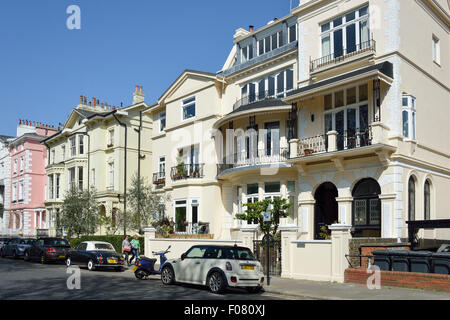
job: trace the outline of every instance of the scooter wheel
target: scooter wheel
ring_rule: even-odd
[[[136,278],[140,280],[143,280],[147,278],[148,276],[148,275],[145,271],[141,270],[137,270],[135,273]]]

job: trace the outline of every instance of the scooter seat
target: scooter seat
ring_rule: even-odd
[[[155,263],[157,260],[158,259],[143,257],[142,257],[139,259],[146,261]]]

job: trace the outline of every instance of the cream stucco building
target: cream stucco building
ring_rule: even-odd
[[[104,234],[108,232],[123,233],[124,230],[118,228],[117,220],[119,211],[124,212],[124,189],[130,187],[133,175],[137,174],[139,161],[141,168],[141,176],[150,176],[151,151],[151,140],[142,138],[150,136],[151,128],[151,121],[141,112],[148,107],[145,102],[142,87],[136,87],[133,97],[132,106],[120,108],[102,103],[94,98],[89,103],[85,97],[80,97],[80,103],[72,111],[60,131],[43,142],[47,147],[48,153],[46,196],[46,206],[48,213],[48,223],[50,234],[56,234],[57,220],[64,197],[70,188],[84,189],[95,188],[99,205],[99,212],[112,219],[112,228],[108,231],[104,225],[97,233]],[[141,131],[141,141],[139,146],[139,127]],[[139,147],[141,156],[139,160],[138,155]]]
[[[176,222],[186,221],[188,226],[179,225],[180,232],[196,232],[192,226],[200,221],[208,222],[215,238],[230,239],[248,231],[256,232],[257,226],[234,219],[236,213],[242,212],[244,203],[275,197],[286,197],[294,204],[288,217],[281,222],[282,230],[293,232],[296,241],[321,241],[320,228],[336,223],[350,226],[352,236],[396,239],[408,237],[406,220],[449,219],[450,204],[445,194],[450,186],[450,145],[448,139],[449,122],[446,113],[450,96],[449,6],[446,1],[353,0],[349,1],[304,0],[285,17],[271,21],[263,28],[236,29],[233,48],[223,68],[215,74],[186,70],[157,102],[145,112],[152,119],[153,181],[158,190],[172,195],[164,213]],[[421,230],[419,237],[431,239],[450,239],[449,229]]]

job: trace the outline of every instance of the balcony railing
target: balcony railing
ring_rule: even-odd
[[[285,162],[289,157],[289,148],[282,148],[277,151],[273,150],[268,152],[268,149],[255,150],[255,154],[247,153],[247,151],[232,154],[224,158],[221,164],[218,164],[218,172],[220,173],[226,170],[234,168],[243,167],[247,167],[266,164],[273,164]]]
[[[171,168],[171,177],[173,181],[188,179],[197,178],[203,178],[203,174],[204,164],[180,164],[176,166]]]
[[[335,131],[331,131],[326,134],[316,136],[299,140],[298,142],[297,153],[296,157],[305,157],[317,154],[353,149],[372,145],[372,128],[370,125],[367,129],[361,130],[358,128],[355,130],[346,130],[340,134]],[[291,157],[292,159],[292,152]]]
[[[158,185],[165,185],[165,182],[166,176],[165,172],[158,172],[153,174],[153,180],[152,178],[153,184]]]
[[[287,97],[288,93],[294,90],[290,89],[285,91],[277,93],[273,91],[266,91],[256,94],[247,95],[238,100],[237,100],[233,106],[233,111],[243,106],[249,105],[257,102],[269,100],[280,100],[283,98]]]
[[[188,222],[184,222],[186,223],[175,224],[175,234],[184,235],[208,234],[209,234],[210,230],[209,229],[209,223],[201,223],[203,224]]]
[[[323,57],[310,62],[310,72],[313,72],[318,69],[334,64],[340,63],[349,58],[365,52],[370,52],[375,53],[376,49],[376,44],[375,40],[370,40],[353,46]]]

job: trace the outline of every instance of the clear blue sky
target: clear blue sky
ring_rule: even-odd
[[[64,123],[72,108],[78,104],[80,95],[96,98],[111,105],[130,105],[135,85],[142,85],[146,94],[146,103],[153,104],[185,68],[215,73],[222,67],[232,47],[234,31],[240,27],[247,29],[250,24],[260,28],[276,17],[283,17],[289,13],[290,0],[171,0],[18,0],[0,0],[0,135],[15,135],[18,118],[56,125]],[[78,5],[81,10],[81,30],[69,30],[65,24],[70,15],[65,12],[69,5]]]

